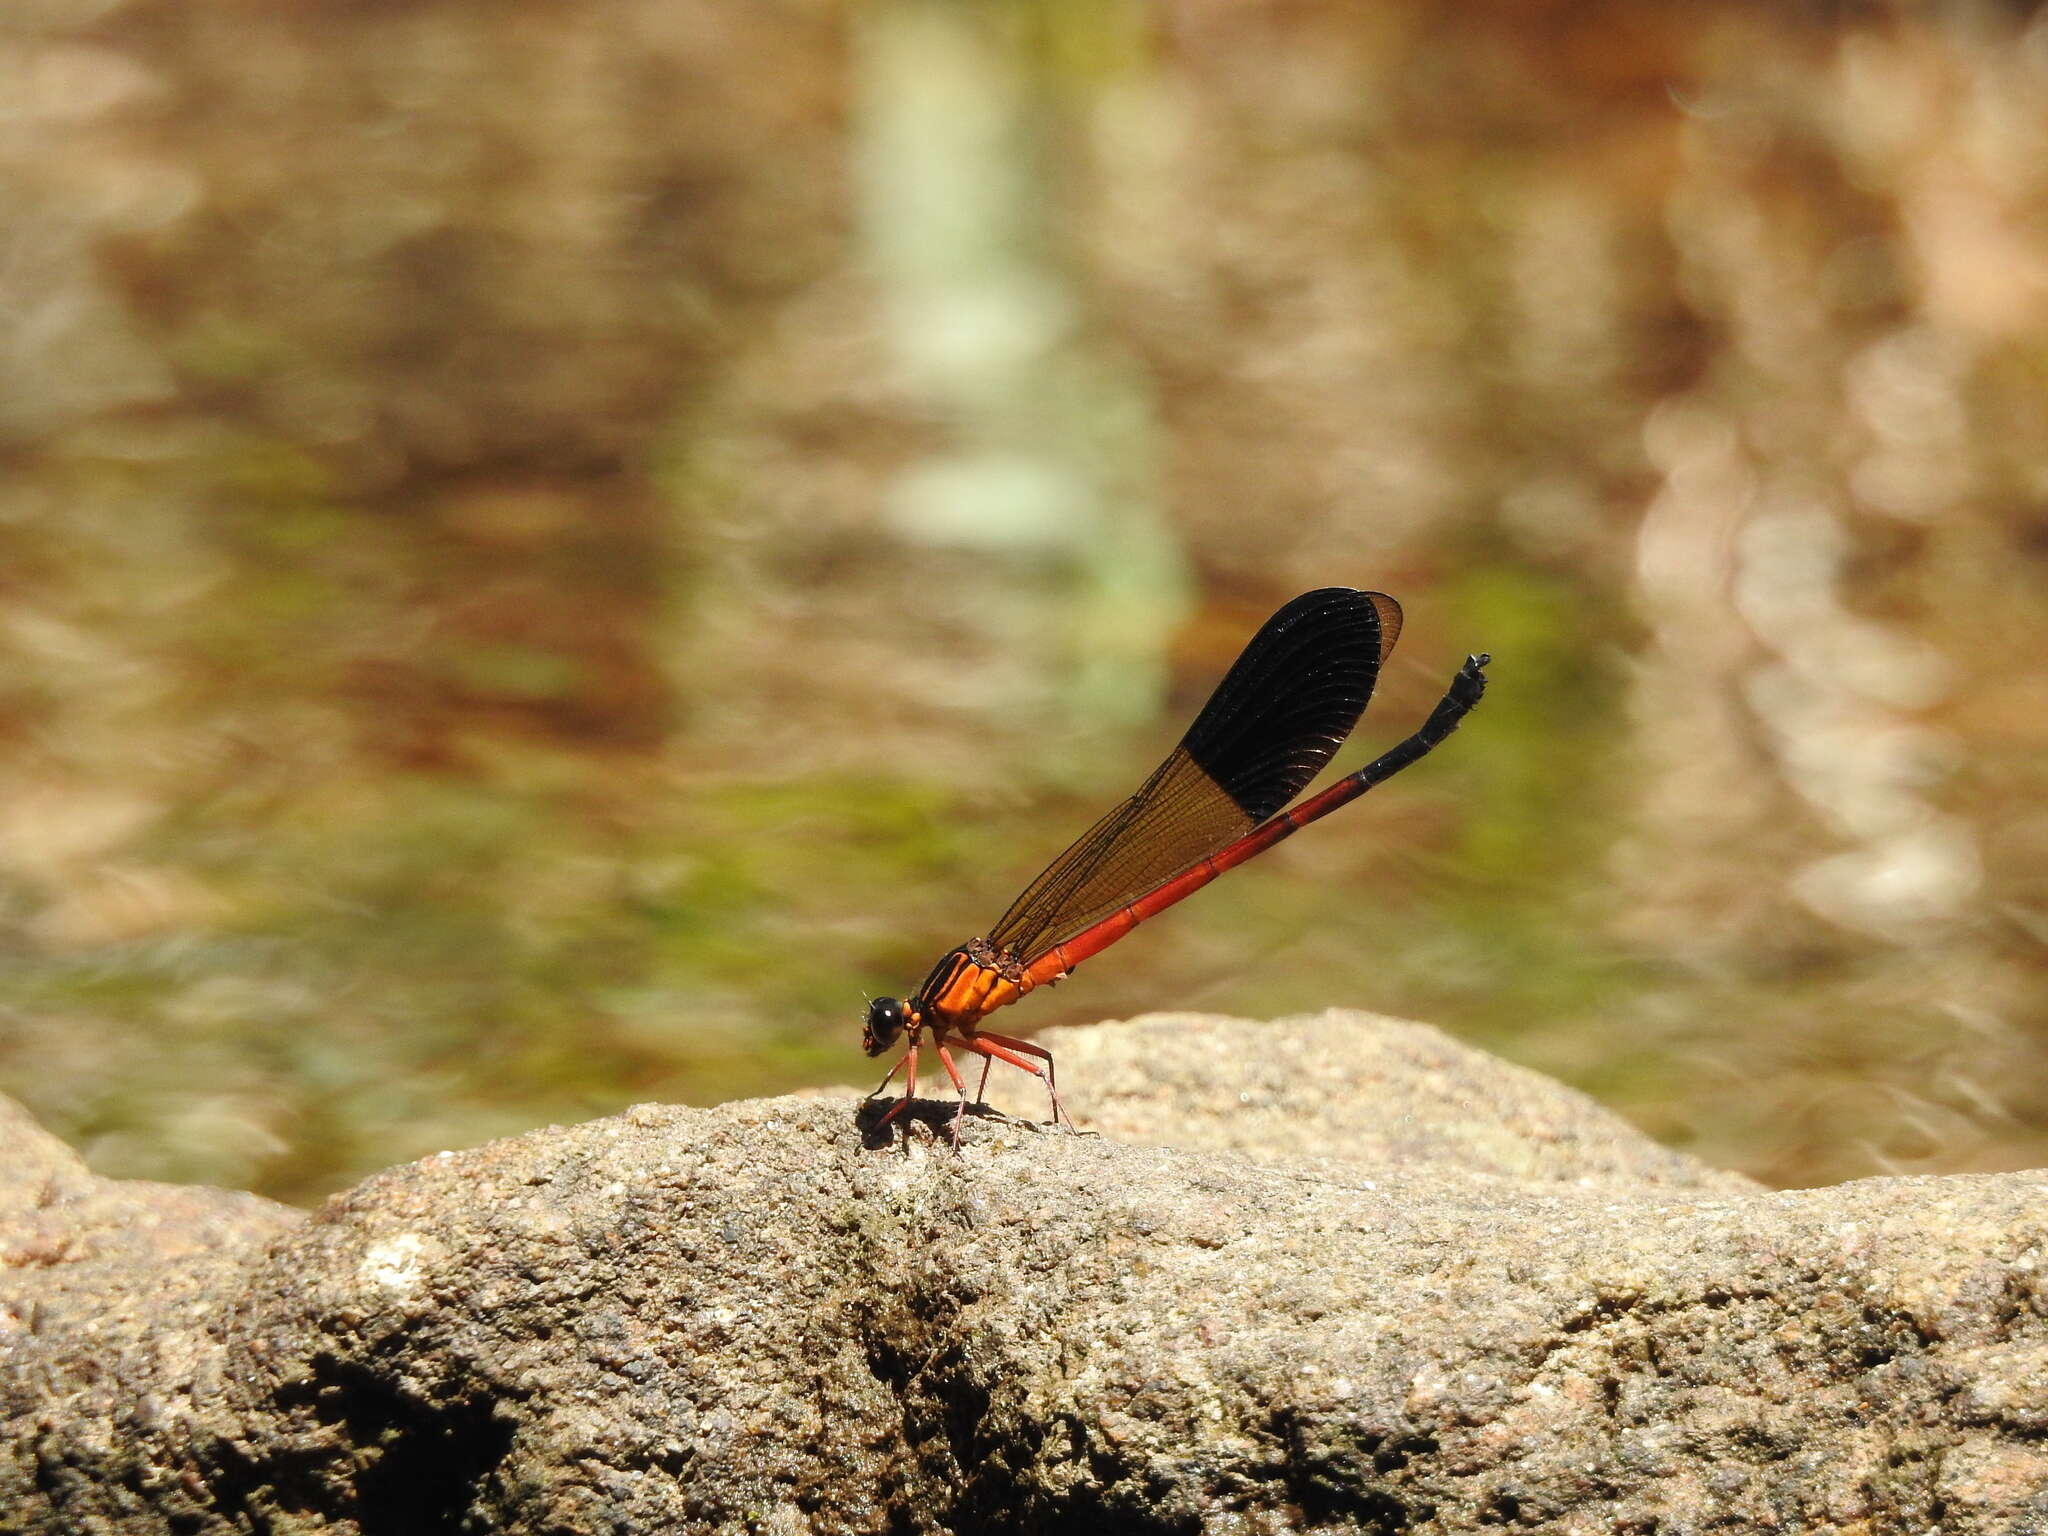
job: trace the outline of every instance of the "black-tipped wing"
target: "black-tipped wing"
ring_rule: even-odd
[[[1328,587],[1295,598],[1272,616],[1248,644],[1173,752],[1132,796],[1106,815],[1032,882],[988,935],[990,942],[1027,963],[1158,884],[1229,844],[1288,804],[1331,759],[1357,723],[1401,628],[1401,609],[1389,595]]]

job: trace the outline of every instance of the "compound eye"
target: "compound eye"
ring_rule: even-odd
[[[870,1001],[864,1029],[865,1043],[868,1054],[873,1055],[885,1050],[900,1036],[907,1023],[907,1009],[900,1000],[892,998],[877,998]]]

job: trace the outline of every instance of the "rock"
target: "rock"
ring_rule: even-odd
[[[1334,1009],[1248,1030],[1245,1020],[1202,1014],[1155,1015],[1117,1025],[1049,1030],[1039,1037],[1064,1072],[1063,1100],[1082,1126],[1114,1139],[1232,1153],[1267,1162],[1319,1157],[1371,1164],[1448,1163],[1468,1170],[1536,1181],[1607,1181],[1733,1192],[1758,1189],[1756,1183],[1664,1148],[1574,1090],[1464,1045],[1427,1026],[1351,1010]],[[990,1081],[990,1100],[1011,1113],[1038,1118],[1048,1114],[1044,1091],[1021,1072],[1005,1072]]]
[[[302,1221],[300,1213],[253,1196],[209,1189],[96,1179],[77,1157],[9,1101],[0,1100],[0,1530],[34,1532],[171,1530],[179,1517],[206,1518],[216,1507],[214,1491],[194,1484],[176,1452],[180,1428],[199,1419],[195,1401],[218,1374],[228,1314],[269,1244]]]
[[[971,1116],[959,1151],[923,1130],[873,1146],[845,1097],[787,1098],[696,1110],[649,1106],[383,1172],[301,1220],[245,1197],[93,1182],[45,1145],[27,1161],[67,1185],[40,1208],[10,1192],[6,1238],[33,1208],[75,1221],[78,1258],[0,1269],[5,1358],[0,1526],[23,1531],[1259,1531],[2048,1531],[2048,1178],[2035,1174],[1871,1180],[1827,1190],[1767,1193],[1646,1145],[1585,1100],[1406,1025],[1342,1014],[1265,1026],[1154,1018],[1058,1040],[1068,1102],[1085,1123],[1149,1133],[1172,1147]],[[1314,1063],[1326,1087],[1290,1099],[1297,1077],[1290,1063]],[[78,1265],[59,1301],[50,1272]]]

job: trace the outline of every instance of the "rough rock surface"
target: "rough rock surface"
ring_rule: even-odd
[[[207,1490],[184,1486],[189,1475],[162,1432],[169,1420],[189,1416],[194,1386],[218,1371],[222,1317],[268,1246],[304,1220],[299,1212],[253,1196],[211,1189],[98,1179],[13,1103],[0,1098],[0,1531],[155,1531],[172,1529],[175,1514],[208,1508]]]
[[[1574,1090],[1454,1041],[1432,1027],[1345,1009],[1257,1026],[1227,1016],[1168,1013],[1110,1025],[1047,1031],[1037,1038],[1060,1062],[1063,1101],[1082,1126],[1112,1139],[1232,1153],[1267,1162],[1328,1158],[1375,1165],[1437,1163],[1536,1182],[1604,1180],[1733,1192],[1758,1189],[1756,1183],[1661,1147]],[[1023,1073],[1005,1072],[989,1080],[990,1101],[1016,1115],[1040,1118],[1050,1113],[1043,1090]]]
[[[2048,1533],[2048,1175],[1887,1179],[1770,1194],[1641,1142],[1587,1101],[1409,1025],[1343,1014],[1260,1026],[1203,1019],[1134,1021],[1057,1041],[1071,1108],[1112,1137],[971,1117],[960,1152],[915,1128],[901,1141],[863,1133],[845,1097],[792,1098],[694,1110],[650,1106],[385,1171],[304,1218],[241,1195],[97,1182],[24,1122],[0,1120],[0,1529],[27,1531],[1380,1531]],[[1298,1092],[1297,1062],[1324,1087]]]

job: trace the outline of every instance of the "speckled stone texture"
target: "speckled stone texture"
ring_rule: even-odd
[[[1357,1531],[2048,1533],[2048,1175],[1871,1180],[1828,1190],[1770,1193],[1647,1144],[1585,1099],[1406,1023],[1335,1013],[1262,1025],[1198,1017],[1146,1019],[1052,1039],[1084,1136],[971,1117],[959,1152],[916,1127],[904,1141],[863,1134],[850,1097],[821,1095],[690,1110],[648,1106],[386,1171],[304,1217],[241,1195],[97,1182],[24,1120],[0,1118],[0,1529],[28,1532]]]

